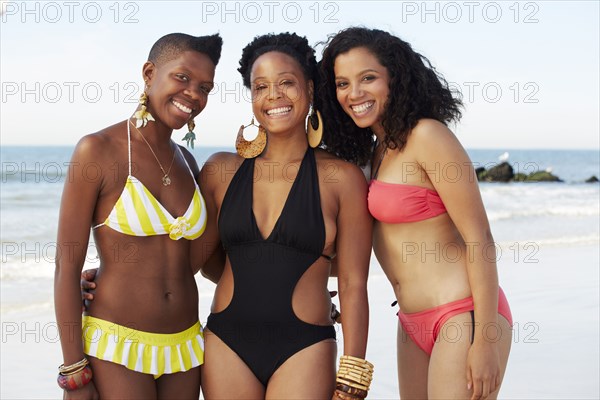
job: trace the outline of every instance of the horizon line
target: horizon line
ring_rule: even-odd
[[[600,144],[597,148],[567,147],[483,147],[477,146],[464,148],[468,150],[508,150],[506,151],[515,150],[556,150],[579,151],[600,151]],[[75,147],[76,144],[17,144],[19,143],[3,144],[0,143],[0,148],[9,147]],[[201,145],[203,146],[198,146],[194,149],[187,149],[193,151],[197,149],[200,150],[203,148],[228,148],[235,149],[235,145]]]

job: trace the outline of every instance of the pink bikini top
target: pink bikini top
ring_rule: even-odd
[[[368,202],[368,207],[372,216],[379,221],[386,223],[400,223],[420,221],[440,215],[447,211],[440,197],[436,191],[426,188],[418,186],[403,184],[386,183],[373,179],[369,185]]]
[[[372,179],[369,185],[368,202],[368,207],[371,214],[374,218],[381,222],[388,223],[401,223],[421,221],[427,219],[446,213],[447,211],[438,193],[434,190],[419,186],[404,184],[388,183],[380,181],[376,179],[378,172],[386,152],[384,150],[378,164]]]

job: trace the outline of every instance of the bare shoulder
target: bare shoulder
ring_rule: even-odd
[[[361,169],[357,166],[349,162],[345,161],[330,153],[321,149],[315,151],[317,164],[319,169],[320,179],[326,183],[337,184],[347,189],[352,189],[348,186],[359,187],[366,186],[366,179]]]
[[[420,120],[411,132],[410,138],[414,141],[425,141],[429,142],[443,140],[456,140],[454,133],[444,124],[436,120],[427,118]]]
[[[230,171],[231,169],[237,170],[241,164],[245,159],[236,153],[230,152],[218,152],[212,154],[207,160],[204,164],[202,168],[203,170],[210,169],[214,169]]]
[[[452,131],[444,124],[436,120],[430,119],[421,119],[412,131],[407,144],[407,150],[414,154],[418,160],[454,158],[466,158],[466,152],[458,139]]]
[[[211,155],[202,166],[200,173],[200,178],[203,185],[211,185],[220,183],[229,182],[237,170],[244,160],[244,159],[236,153],[228,152],[218,152]]]
[[[208,157],[207,163],[209,162],[224,163],[228,164],[232,163],[233,164],[237,163],[241,164],[243,162],[244,158],[234,152],[217,152]]]
[[[97,132],[88,134],[82,137],[78,142],[74,149],[73,158],[88,161],[102,162],[114,160],[116,154],[118,154],[118,150],[127,145],[126,137],[123,133],[123,121],[114,125],[105,128]]]
[[[110,145],[110,139],[104,135],[100,132],[96,132],[85,135],[81,137],[75,147],[74,152],[74,156],[87,159],[95,157],[99,154],[103,153],[103,149]]]

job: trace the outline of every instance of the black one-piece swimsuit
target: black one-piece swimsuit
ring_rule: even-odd
[[[334,327],[309,324],[299,319],[292,309],[292,299],[294,288],[302,276],[321,255],[325,242],[325,227],[321,208],[318,177],[314,149],[308,148],[278,220],[269,236],[263,239],[258,227],[253,210],[253,183],[255,159],[248,159],[243,162],[230,183],[223,201],[218,223],[222,242],[230,261],[234,279],[234,291],[232,301],[223,311],[209,314],[207,328],[217,336],[239,356],[265,386],[274,372],[290,357],[299,351],[313,344],[336,336]]]

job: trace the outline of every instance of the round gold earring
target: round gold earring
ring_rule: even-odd
[[[247,126],[242,125],[239,129],[235,144],[237,153],[241,156],[247,159],[256,157],[261,154],[266,146],[267,142],[267,137],[266,130],[261,125],[257,126],[255,125],[253,116],[250,124],[246,125]],[[250,141],[246,140],[243,135],[244,129],[250,126],[255,126],[258,128],[258,134],[256,138]]]
[[[321,115],[319,111],[315,109],[313,109],[308,118],[307,123],[307,134],[308,140],[310,147],[314,148],[318,147],[321,142],[323,133],[323,125]]]

